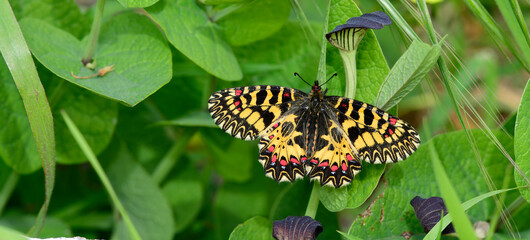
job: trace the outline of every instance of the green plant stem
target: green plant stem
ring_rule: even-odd
[[[121,203],[110,181],[105,173],[96,156],[77,127],[65,111],[61,110],[60,112],[67,126],[74,138],[77,143],[87,158],[94,169],[96,173],[102,182],[115,206],[120,213],[128,229],[132,239],[136,240],[140,240],[141,238],[139,234],[125,209]]]
[[[160,184],[167,176],[170,171],[175,165],[180,156],[183,154],[184,150],[193,134],[195,133],[195,129],[185,129],[180,136],[175,142],[171,148],[157,166],[154,171],[152,175],[153,179],[155,183]]]
[[[95,52],[95,50],[97,46],[98,38],[101,26],[105,3],[107,1],[103,0],[98,0],[97,2],[97,6],[96,6],[94,19],[92,23],[90,34],[88,37],[88,42],[84,52],[82,60],[84,65],[87,63],[91,62]]]
[[[491,216],[490,226],[488,230],[488,232],[486,236],[486,240],[491,240],[493,237],[502,214],[502,208],[497,208],[492,217]],[[506,167],[503,182],[502,189],[506,189],[509,187],[511,178],[513,178],[513,165],[510,164]],[[506,196],[506,192],[505,192],[501,194],[499,198],[499,202],[504,202],[505,196]]]
[[[308,203],[305,214],[305,216],[308,216],[314,219],[315,219],[316,213],[318,209],[319,201],[319,183],[318,181],[314,181],[314,183],[310,197]]]
[[[344,64],[345,76],[346,89],[345,90],[345,97],[354,99],[353,98],[355,97],[356,85],[356,77],[357,79],[356,70],[356,53],[357,49],[355,48],[354,50],[350,51],[341,50],[339,51],[342,58]]]
[[[7,178],[3,185],[3,187],[1,191],[0,192],[0,215],[1,217],[4,208],[12,193],[15,188],[19,178],[19,176],[16,172],[12,171],[10,175]]]

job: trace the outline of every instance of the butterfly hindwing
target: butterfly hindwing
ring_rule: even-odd
[[[306,172],[311,179],[316,179],[323,185],[328,185],[338,188],[351,182],[356,174],[361,170],[361,163],[348,140],[348,137],[334,117],[330,111],[323,111],[319,115],[318,121],[323,123],[317,125],[321,126],[316,134],[317,138],[313,155],[306,165]]]
[[[209,111],[216,124],[224,131],[237,138],[248,140],[252,140],[257,138],[258,134],[267,128],[288,110],[290,109],[294,101],[308,95],[298,90],[278,86],[262,85],[260,86],[252,86],[231,88],[218,91],[211,96],[208,102]]]
[[[329,104],[333,106],[336,110],[337,117],[344,131],[348,136],[360,159],[373,163],[380,163],[395,162],[403,160],[409,156],[416,150],[420,143],[419,134],[409,124],[371,105],[356,100],[339,97],[325,97]]]
[[[282,117],[269,128],[262,133],[259,143],[260,152],[259,161],[263,165],[266,175],[274,179],[279,182],[286,181],[292,182],[297,179],[305,177],[305,172],[304,165],[307,159],[303,137],[303,133],[301,132],[298,123],[299,115],[295,112]]]

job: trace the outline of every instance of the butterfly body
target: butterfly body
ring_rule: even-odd
[[[420,142],[418,133],[407,123],[373,106],[356,100],[334,96],[326,96],[316,80],[309,94],[295,89],[278,86],[263,85],[231,88],[218,91],[211,96],[208,103],[210,113],[218,126],[234,137],[246,140],[259,139],[259,160],[265,170],[266,175],[278,181],[293,181],[306,176],[319,181],[323,185],[339,187],[349,184],[361,169],[361,160],[373,163],[397,162],[406,158],[416,150]]]

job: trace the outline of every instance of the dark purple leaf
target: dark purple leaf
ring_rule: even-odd
[[[279,221],[274,221],[273,226],[273,237],[278,240],[292,240],[305,239],[314,240],[321,233],[323,229],[321,224],[317,221],[307,216],[300,217],[298,216],[291,216]]]

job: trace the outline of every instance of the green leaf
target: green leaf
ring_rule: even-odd
[[[348,198],[346,206],[348,208],[356,208],[365,202],[372,193],[380,180],[383,173],[385,169],[385,165],[377,164],[363,164],[360,174],[356,175],[350,186],[348,188]]]
[[[142,8],[149,7],[159,1],[157,0],[118,0],[118,1],[123,7],[130,8]]]
[[[37,18],[66,31],[79,38],[88,33],[91,21],[91,14],[82,14],[79,7],[75,1],[63,0],[17,0],[15,1],[10,1],[17,19],[30,18]]]
[[[165,125],[171,125],[189,127],[205,127],[216,128],[218,127],[212,119],[212,118],[208,112],[204,111],[195,111],[186,115],[170,121],[163,121],[158,123],[158,124]]]
[[[464,131],[459,131],[436,136],[427,143],[420,145],[417,151],[405,161],[398,163],[385,175],[386,187],[383,192],[364,213],[356,218],[349,230],[349,235],[360,236],[367,236],[371,239],[401,237],[402,233],[407,231],[416,236],[425,235],[423,230],[414,214],[413,208],[409,203],[414,196],[428,197],[440,195],[433,172],[428,144],[432,142],[444,166],[448,171],[449,178],[458,183],[455,188],[460,198],[465,200],[473,198],[490,191],[475,161],[473,150],[468,147],[467,138]],[[499,161],[505,157],[484,133],[479,130],[472,130],[478,148],[481,149],[481,158],[491,179],[496,186],[501,186],[505,173],[506,161]],[[495,205],[492,199],[487,199],[478,203],[467,212],[472,221],[486,219],[495,211]],[[510,138],[501,131],[496,129],[495,133],[500,142],[508,149],[511,144]]]
[[[145,16],[129,13],[115,17],[102,27],[98,48],[95,54],[94,61],[98,69],[107,66],[115,65],[115,70],[102,77],[96,77],[88,79],[78,79],[73,77],[72,73],[78,76],[88,76],[98,71],[85,68],[81,62],[84,44],[68,33],[36,19],[23,19],[20,23],[31,50],[37,59],[45,66],[60,77],[96,93],[132,106],[143,100],[169,81],[171,77],[171,53],[163,37],[158,31],[153,23]]]
[[[177,233],[184,230],[197,216],[203,204],[203,192],[204,190],[202,185],[199,181],[187,180],[172,180],[164,185],[162,190],[173,210],[173,215],[175,219],[175,232]]]
[[[373,31],[368,29],[365,36],[358,46],[357,55],[357,86],[355,96],[356,99],[370,104],[375,100],[381,85],[389,72],[389,68]],[[362,15],[362,13],[352,0],[331,0],[330,11],[328,26],[328,30],[332,30],[338,25],[344,24],[349,18]],[[339,74],[338,78],[333,80],[328,83],[329,88],[328,95],[336,95],[343,96],[343,90],[345,85],[344,80],[344,67],[338,50],[330,44],[328,44],[327,55],[327,64],[332,66]]]
[[[234,3],[245,2],[249,2],[253,0],[198,0],[204,4],[209,5],[226,4]]]
[[[109,179],[113,186],[120,201],[130,217],[132,222],[140,235],[144,239],[171,239],[174,231],[174,221],[171,209],[167,201],[162,192],[154,182],[148,173],[137,163],[132,158],[129,152],[123,147],[115,147],[114,154],[109,158],[114,159],[107,168],[108,175]],[[124,224],[120,224],[114,234],[115,239],[131,239]]]
[[[112,138],[117,120],[118,108],[116,103],[96,95],[86,90],[75,87],[67,83],[53,89],[49,92],[61,91],[62,93],[56,105],[52,106],[55,117],[56,136],[57,146],[57,162],[65,164],[79,163],[87,161],[87,159],[82,152],[69,131],[62,118],[58,117],[60,110],[66,110],[81,132],[96,155],[103,151],[107,146]]]
[[[9,4],[8,1],[0,1],[0,52],[9,68],[11,74],[19,92],[25,108],[37,147],[45,176],[45,199],[37,217],[35,225],[29,230],[29,236],[36,236],[44,224],[44,219],[46,214],[53,190],[55,181],[55,160],[56,156],[53,120],[50,107],[43,87],[39,79],[32,57],[20,28]]]
[[[384,110],[388,110],[394,106],[417,86],[427,73],[431,71],[439,56],[441,49],[440,44],[431,46],[418,40],[414,40],[405,53],[400,58],[392,68],[382,84],[374,103],[375,106]]]
[[[241,140],[235,140],[230,136],[219,129],[202,129],[201,133],[202,133],[215,158],[213,162],[215,170],[227,181],[242,182],[248,180],[251,176],[251,170],[258,162],[258,154],[255,142],[248,142]]]
[[[245,75],[252,74],[251,79],[248,84],[251,85],[265,84],[274,85],[280,85],[299,89],[303,91],[305,89],[310,90],[306,84],[292,74],[297,72],[306,79],[312,79],[316,77],[318,62],[318,54],[319,52],[318,43],[307,38],[305,34],[307,29],[302,28],[298,22],[288,21],[278,32],[268,38],[242,47],[234,48],[234,50],[245,71]],[[311,25],[315,31],[320,31],[317,26]]]
[[[28,238],[21,233],[16,231],[0,225],[0,236],[3,236],[3,238],[13,240],[27,240]]]
[[[289,17],[291,5],[289,1],[281,0],[263,0],[259,1],[252,1],[244,4],[239,8],[217,22],[223,30],[224,37],[231,45],[238,46],[246,45],[268,37],[278,31],[285,23]]]
[[[41,168],[41,163],[38,156],[37,146],[33,137],[29,121],[20,95],[5,63],[3,58],[0,55],[0,126],[11,126],[0,128],[0,158],[9,166],[18,173],[29,173]]]
[[[319,190],[319,197],[320,201],[326,208],[327,209],[332,212],[337,212],[343,210],[347,205],[349,196],[348,193],[348,188],[344,187],[336,189],[332,187],[323,186],[323,187],[318,188]]]
[[[241,80],[242,73],[238,63],[230,47],[222,38],[215,24],[210,21],[204,11],[193,1],[184,0],[170,1],[162,0],[153,6],[145,9],[162,28],[171,44],[196,64],[209,73],[224,80],[231,81]]]
[[[516,122],[515,129],[514,139],[515,153],[515,161],[517,165],[514,172],[517,185],[525,188],[520,188],[521,195],[530,203],[530,192],[528,176],[530,175],[530,162],[528,161],[530,158],[530,130],[528,127],[530,124],[530,84],[527,82],[521,101],[520,105],[518,109]],[[518,166],[522,172],[517,171]],[[521,176],[521,172],[525,175]]]
[[[237,226],[234,230],[230,235],[230,240],[236,240],[257,239],[274,239],[272,236],[272,223],[270,220],[260,216],[257,216],[252,218]]]

